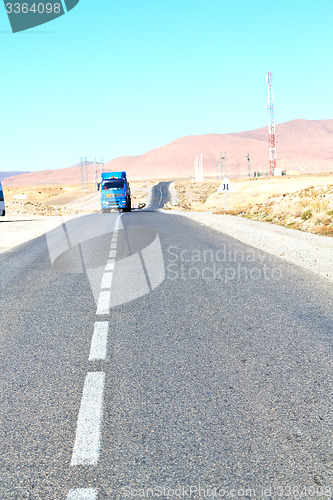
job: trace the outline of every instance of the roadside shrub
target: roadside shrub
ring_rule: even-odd
[[[315,226],[314,229],[315,233],[322,235],[331,236],[333,237],[333,225],[325,226],[326,225],[322,225],[318,226]]]
[[[215,214],[222,215],[238,215],[244,212],[241,211],[243,210],[237,209],[226,209],[228,210],[220,209],[216,209],[212,212]]]
[[[332,217],[326,213],[324,212],[319,212],[321,213],[316,213],[313,217],[313,221],[315,224],[319,224],[328,225],[332,222]]]
[[[301,219],[303,220],[307,220],[311,218],[312,216],[312,211],[309,209],[305,210],[301,215]]]
[[[302,215],[302,208],[298,206],[299,207],[295,207],[293,211],[293,215],[298,218],[299,217]]]
[[[259,207],[256,203],[255,205],[252,205],[249,211],[250,215],[254,215],[258,213]]]

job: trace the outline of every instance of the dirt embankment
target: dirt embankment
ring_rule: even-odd
[[[222,181],[210,181],[202,183],[186,182],[175,182],[179,200],[177,203],[169,204],[165,207],[186,211],[212,212],[216,214],[231,214],[250,218],[255,220],[268,222],[313,233],[333,236],[333,175],[324,175],[322,176],[307,176],[286,178],[282,177],[276,178],[240,180],[230,180],[231,192],[227,194],[227,200],[224,192],[217,192]]]

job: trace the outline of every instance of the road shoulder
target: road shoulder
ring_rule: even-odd
[[[181,212],[177,210],[163,210],[163,213],[184,216],[224,233],[229,235],[242,242],[271,254],[317,274],[333,282],[333,238],[303,232],[263,222],[255,221],[239,217],[228,215],[219,215],[207,212]]]
[[[0,242],[0,254],[7,252],[44,234],[73,218],[82,216],[83,215],[53,216],[47,216],[24,214],[17,214],[13,215],[7,215],[0,220],[1,241]]]

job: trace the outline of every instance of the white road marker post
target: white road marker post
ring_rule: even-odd
[[[218,193],[224,192],[225,194],[225,200],[224,209],[226,212],[227,206],[227,193],[231,191],[231,186],[229,182],[229,180],[227,176],[225,176],[218,190]]]

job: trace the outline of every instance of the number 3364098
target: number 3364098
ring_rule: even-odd
[[[11,13],[17,14],[24,13],[22,14],[33,13],[41,13],[39,14],[45,13],[49,14],[53,13],[58,14],[61,12],[61,4],[59,3],[51,4],[53,3],[45,3],[39,2],[41,3],[34,3],[30,6],[26,3],[6,3],[6,10],[8,14],[13,14]]]

